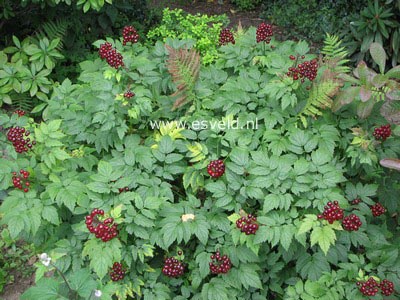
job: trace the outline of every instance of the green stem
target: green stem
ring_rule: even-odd
[[[72,293],[74,292],[74,291],[69,284],[65,276],[62,272],[55,264],[51,263],[49,264],[53,267],[54,267],[59,274],[65,282],[71,294]]]

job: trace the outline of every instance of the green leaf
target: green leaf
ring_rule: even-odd
[[[297,45],[295,47],[295,52],[300,56],[307,54],[309,51],[309,47],[307,43],[308,42],[303,41],[299,41]]]
[[[37,282],[36,286],[30,288],[21,296],[21,300],[30,300],[34,299],[49,300],[68,300],[68,298],[63,295],[59,292],[60,287],[60,283],[56,279],[50,278],[43,278]]]
[[[326,294],[326,287],[322,286],[320,283],[316,282],[306,281],[304,288],[307,293],[314,297],[316,297],[318,298]]]
[[[194,232],[196,236],[200,241],[202,244],[206,245],[208,240],[208,236],[209,232],[208,233],[209,226],[207,222],[205,221],[197,221],[193,224],[196,224]]]
[[[283,247],[286,251],[288,251],[294,235],[296,230],[296,229],[292,224],[288,224],[283,226],[282,226],[280,238],[280,242]]]
[[[239,279],[243,286],[247,289],[251,286],[260,289],[262,289],[262,284],[259,276],[257,272],[256,272],[259,268],[257,265],[253,264],[241,264],[238,275]]]
[[[233,162],[240,166],[246,167],[248,163],[249,159],[249,153],[247,149],[239,148],[234,148],[230,154],[229,157],[231,160]]]
[[[271,234],[271,230],[269,227],[265,226],[260,226],[255,235],[253,243],[256,244],[264,243],[265,242],[269,239],[268,236],[269,235]],[[234,230],[237,231],[239,232],[239,230]]]
[[[210,271],[209,266],[210,258],[210,254],[206,252],[201,252],[196,258],[196,262],[199,266],[199,269],[201,278],[203,278],[207,277],[208,274],[209,276]]]
[[[214,197],[218,198],[221,197],[225,196],[227,192],[227,189],[224,182],[220,180],[221,181],[209,182],[210,183],[206,184],[205,188],[210,192],[213,193]]]
[[[25,228],[25,226],[24,219],[22,215],[14,215],[14,217],[9,220],[8,224],[8,228],[10,232],[10,236],[14,239],[16,239],[21,231]]]
[[[89,189],[94,192],[101,193],[105,193],[109,194],[111,190],[108,184],[101,182],[95,181],[97,182],[92,182],[88,184],[87,185],[88,189]]]
[[[55,225],[59,225],[60,221],[59,220],[58,213],[56,208],[52,206],[45,206],[42,212],[42,215],[43,219],[44,219]]]
[[[175,148],[173,141],[170,136],[163,136],[159,144],[159,146],[158,150],[162,153],[167,154],[172,152]]]
[[[228,292],[224,284],[216,284],[213,282],[209,282],[211,283],[207,283],[203,286],[201,294],[202,294],[202,299],[213,300],[228,300],[231,298],[228,296]]]
[[[105,161],[100,161],[98,164],[98,173],[104,177],[109,179],[111,176],[113,169],[110,163]]]
[[[375,42],[370,45],[370,53],[372,58],[379,67],[381,74],[383,74],[385,69],[386,59],[387,59],[385,51],[382,46],[381,44]]]
[[[315,227],[312,232],[310,237],[311,239],[311,246],[315,245],[317,243],[321,248],[325,255],[326,255],[330,247],[330,245],[334,245],[336,240],[336,236],[335,232],[331,227],[327,226],[322,226],[324,227]]]
[[[83,249],[82,253],[82,257],[89,256],[90,262],[90,266],[99,277],[101,279],[107,274],[113,263],[113,262],[121,260],[121,242],[117,239],[113,239],[109,242],[105,243],[100,240],[96,239],[91,239],[86,242]]]
[[[72,289],[76,291],[80,296],[85,298],[89,298],[94,289],[97,287],[97,284],[92,277],[90,271],[86,269],[80,269],[80,270],[73,272],[71,276],[68,277],[69,282]]]

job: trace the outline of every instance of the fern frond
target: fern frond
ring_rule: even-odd
[[[172,110],[174,110],[184,105],[189,101],[193,99],[194,95],[193,90],[199,74],[200,66],[200,56],[198,52],[194,49],[174,49],[166,44],[166,47],[169,53],[169,57],[167,61],[167,68],[172,77],[173,82],[177,85],[177,89],[171,96],[177,98],[174,103]]]
[[[309,97],[305,106],[301,112],[299,116],[309,116],[316,117],[322,114],[322,109],[331,108],[333,103],[332,97],[337,94],[339,90],[341,85],[340,81],[334,78],[334,73],[328,70],[326,70],[323,75],[319,83],[313,85],[311,91],[310,89]]]
[[[57,38],[61,40],[57,47],[57,50],[62,50],[64,45],[63,43],[63,39],[66,35],[70,24],[68,20],[61,18],[63,19],[58,19],[55,21],[50,21],[43,23],[37,31],[36,33],[36,37],[38,40],[42,39],[46,37],[47,39],[52,40]]]
[[[337,36],[327,33],[326,37],[324,41],[324,46],[321,52],[324,56],[324,62],[333,72],[338,73],[347,73],[351,70],[348,66],[344,65],[349,62],[347,49],[341,46],[342,41]]]
[[[11,93],[10,95],[12,99],[12,103],[11,105],[13,110],[20,109],[21,109],[28,112],[32,110],[37,104],[37,101],[36,101],[30,97],[29,96],[27,93],[18,94],[16,93]]]

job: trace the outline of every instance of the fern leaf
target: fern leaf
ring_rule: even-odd
[[[168,70],[172,77],[173,82],[177,85],[177,89],[171,96],[177,98],[173,104],[172,111],[182,106],[194,98],[194,94],[193,90],[199,74],[200,66],[200,56],[198,52],[194,49],[174,49],[166,44],[166,47],[169,53],[169,57],[167,61],[167,66]]]
[[[58,19],[55,21],[50,21],[43,23],[36,33],[36,37],[38,40],[42,39],[46,37],[47,39],[52,40],[57,38],[61,40],[57,47],[57,50],[62,50],[64,45],[63,43],[63,39],[66,35],[70,24],[67,19]]]
[[[336,36],[328,33],[324,41],[324,46],[321,52],[324,56],[324,61],[327,66],[334,72],[338,74],[341,73],[347,73],[351,70],[348,66],[344,65],[350,61],[347,59],[348,53],[344,46],[343,48],[341,45],[342,41]]]
[[[320,82],[314,84],[310,92],[309,97],[305,106],[299,116],[309,116],[316,117],[322,114],[322,109],[331,108],[333,103],[332,97],[337,94],[339,90],[341,85],[340,81],[334,78],[334,73],[329,70],[326,70],[323,75]]]

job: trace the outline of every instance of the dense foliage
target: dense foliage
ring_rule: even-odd
[[[231,1],[235,6],[241,10],[251,10],[257,7],[261,2],[261,0],[231,0]]]
[[[24,52],[32,46],[28,44],[39,44],[40,40],[46,39],[50,41],[58,39],[57,50],[64,56],[56,62],[57,68],[53,69],[49,77],[54,80],[61,81],[67,77],[73,79],[78,76],[80,71],[77,65],[82,61],[88,58],[93,58],[92,42],[104,36],[120,36],[124,25],[129,23],[133,24],[142,38],[150,27],[157,23],[158,19],[157,13],[148,7],[146,0],[123,0],[111,2],[102,0],[81,1],[13,1],[7,0],[0,2],[0,11],[4,12],[0,16],[0,44],[6,47],[15,47],[15,37],[21,41],[25,41],[24,46],[17,51]],[[16,102],[16,107],[21,106],[32,104],[25,101]],[[30,67],[23,61],[24,66]],[[30,53],[21,53],[26,56]]]
[[[202,62],[205,64],[214,62],[218,55],[217,48],[219,39],[219,35],[222,28],[227,25],[228,21],[226,15],[222,15],[210,16],[197,14],[197,15],[188,14],[179,9],[169,10],[171,9],[165,7],[160,25],[159,25],[148,32],[147,37],[154,42],[158,40],[164,41],[168,38],[191,39],[195,41],[194,47],[199,51],[202,56]]]
[[[358,14],[361,9],[366,5],[364,0],[349,1],[343,0],[336,1],[300,0],[291,1],[289,5],[286,0],[275,0],[273,1],[263,1],[263,11],[262,16],[271,21],[276,25],[285,28],[288,35],[292,38],[304,38],[312,40],[314,42],[322,42],[326,32],[333,34],[348,26],[353,14]]]
[[[2,111],[0,115],[0,187],[1,191],[0,222],[11,239],[20,238],[35,244],[39,256],[35,284],[20,299],[125,299],[129,298],[158,299],[365,299],[365,295],[375,295],[373,300],[399,296],[400,280],[398,198],[400,172],[384,168],[378,162],[384,158],[397,158],[400,154],[400,128],[395,109],[399,99],[399,66],[385,73],[386,54],[380,45],[372,44],[370,54],[380,68],[379,75],[361,64],[351,77],[345,51],[337,37],[327,35],[321,58],[309,53],[309,45],[304,41],[276,41],[270,25],[262,23],[259,27],[233,33],[233,38],[224,30],[224,45],[216,47],[208,64],[201,64],[201,51],[195,51],[199,40],[168,38],[151,45],[137,41],[135,31],[126,28],[124,36],[96,41],[97,57],[80,63],[81,72],[76,83],[68,79],[52,87],[52,92],[35,111],[42,112],[42,122],[38,122],[27,113]],[[390,105],[392,114],[380,113],[384,106]],[[351,101],[342,101],[345,93],[352,96]],[[50,269],[56,274],[51,277],[43,276]]]
[[[384,4],[377,0],[373,1],[369,0],[367,6],[363,9],[359,15],[355,16],[350,24],[351,26],[344,28],[342,33],[348,44],[351,53],[356,61],[365,60],[372,62],[372,60],[368,52],[371,43],[376,42],[383,45],[389,57],[389,60],[392,66],[394,66],[400,63],[400,21],[400,1],[386,1]]]

